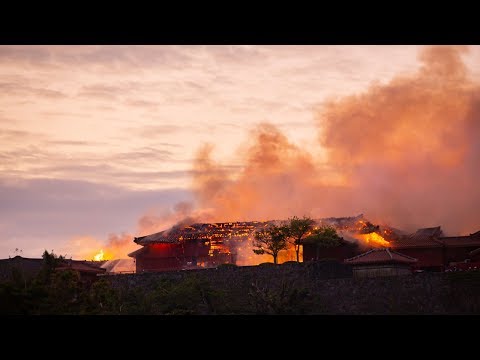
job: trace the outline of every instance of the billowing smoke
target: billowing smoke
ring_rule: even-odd
[[[208,209],[194,209],[194,205],[189,202],[179,202],[171,209],[164,210],[162,213],[157,213],[153,210],[142,216],[138,221],[138,226],[137,233],[141,236],[147,235],[168,229],[167,231],[170,231],[174,229],[192,224],[199,221],[214,221]]]
[[[126,233],[119,234],[109,234],[107,244],[105,247],[106,254],[106,258],[111,259],[115,259],[123,257],[130,252],[138,248],[133,242],[133,235]]]
[[[313,209],[317,208],[322,197],[318,191],[322,184],[319,169],[315,166],[311,155],[293,144],[273,125],[263,123],[251,131],[250,138],[254,141],[245,149],[242,170],[235,174],[228,174],[221,164],[215,163],[211,160],[212,147],[208,146],[199,150],[195,164],[194,190],[200,207],[209,209],[213,217],[219,221],[238,221],[284,219],[291,215],[309,215]]]
[[[313,116],[318,127],[319,141],[317,150],[296,146],[274,125],[264,123],[251,130],[248,143],[239,149],[241,169],[234,173],[228,164],[214,161],[215,147],[207,143],[199,149],[193,165],[193,188],[196,204],[180,203],[171,211],[161,214],[147,214],[139,220],[139,234],[144,235],[167,229],[173,225],[181,226],[197,222],[217,222],[286,219],[291,216],[340,217],[363,213],[374,223],[387,224],[411,232],[417,228],[441,225],[446,234],[466,234],[480,229],[478,206],[480,202],[480,188],[477,184],[480,174],[480,86],[471,79],[461,56],[469,50],[465,47],[438,46],[424,48],[418,57],[422,65],[416,73],[400,74],[385,84],[373,84],[362,93],[326,101]],[[239,249],[240,263],[258,262],[250,249]]]
[[[480,173],[480,141],[480,86],[471,81],[461,56],[468,48],[442,46],[425,48],[420,55],[423,66],[415,74],[402,74],[385,84],[374,84],[363,93],[327,101],[315,115],[318,126],[320,142],[318,151],[327,151],[327,161],[321,163],[308,151],[295,145],[273,125],[263,123],[251,131],[252,143],[243,150],[242,170],[235,174],[230,174],[227,167],[213,161],[214,148],[210,145],[200,148],[194,165],[195,175],[193,187],[200,209],[209,209],[210,218],[216,221],[284,219],[292,215],[327,216],[346,216],[362,212],[375,222],[385,222],[409,231],[419,227],[441,225],[447,233],[466,233],[476,231],[480,226],[478,215],[480,189],[476,183]]]
[[[328,151],[329,164],[334,167],[350,189],[351,204],[362,209],[371,219],[388,222],[396,226],[411,230],[420,227],[441,225],[449,233],[466,233],[476,231],[480,226],[478,207],[480,192],[477,182],[480,172],[480,150],[478,138],[480,134],[480,87],[469,79],[467,70],[460,56],[468,50],[464,47],[441,47],[427,48],[419,55],[423,65],[417,74],[399,76],[386,85],[373,85],[364,93],[328,102],[322,111],[317,114],[321,143]],[[349,212],[350,208],[346,205],[345,212]]]

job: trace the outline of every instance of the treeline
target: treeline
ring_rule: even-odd
[[[306,289],[291,281],[282,281],[281,286],[270,287],[248,279],[246,283],[238,284],[228,289],[213,285],[209,279],[193,273],[186,273],[180,278],[153,276],[148,283],[137,286],[113,286],[111,277],[103,276],[92,282],[83,280],[75,270],[56,271],[63,257],[45,251],[43,255],[43,263],[41,271],[31,278],[25,278],[20,269],[14,269],[11,280],[0,283],[0,315],[203,315],[226,314],[302,314],[310,308],[312,298]],[[219,271],[229,271],[237,266],[229,264],[220,267]]]

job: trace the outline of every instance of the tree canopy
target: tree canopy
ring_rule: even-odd
[[[299,262],[299,253],[301,241],[311,230],[315,222],[312,218],[304,216],[303,218],[299,218],[296,216],[291,217],[293,218],[289,218],[287,227],[288,229],[288,236],[292,244],[294,245],[296,254],[296,261]]]
[[[278,260],[277,260],[279,252],[287,249],[288,245],[287,241],[288,231],[288,227],[284,226],[270,225],[267,229],[255,232],[254,248],[256,247],[253,251],[254,253],[259,255],[266,254],[273,256],[274,264],[277,264]]]
[[[322,248],[328,248],[338,246],[342,243],[343,238],[338,235],[336,229],[332,226],[328,225],[324,225],[317,228],[314,228],[309,235],[305,237],[304,241],[310,243],[316,244],[317,252],[316,256],[318,261],[319,255],[319,250]]]

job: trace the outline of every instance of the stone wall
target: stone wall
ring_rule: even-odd
[[[114,275],[105,277],[116,289],[131,290],[155,289],[160,282],[165,280],[179,282],[193,278],[207,284],[215,293],[212,302],[217,304],[218,313],[234,314],[277,313],[328,314],[480,314],[480,272],[464,273],[423,273],[393,277],[353,279],[351,267],[333,262],[320,261],[308,263],[295,263],[278,265],[268,264],[247,267],[221,266],[219,268],[158,273]]]

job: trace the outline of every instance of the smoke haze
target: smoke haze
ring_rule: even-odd
[[[242,171],[231,175],[225,166],[213,161],[214,146],[206,145],[199,149],[195,163],[193,188],[200,209],[209,209],[209,219],[216,221],[285,219],[290,216],[348,216],[363,212],[371,220],[413,231],[418,227],[441,225],[447,233],[467,233],[476,231],[480,226],[478,207],[480,192],[476,182],[480,174],[480,148],[478,141],[480,126],[480,87],[470,80],[461,56],[469,50],[465,47],[438,46],[425,48],[418,56],[423,65],[415,74],[401,74],[386,84],[373,84],[362,93],[327,101],[315,115],[319,136],[319,148],[310,152],[290,142],[285,134],[272,124],[261,124],[251,131],[249,145],[240,148]],[[313,154],[317,151],[326,151],[326,161],[322,161]]]
[[[386,224],[411,232],[418,228],[441,225],[445,234],[467,234],[480,230],[480,217],[478,211],[480,192],[477,181],[480,177],[480,88],[478,83],[473,82],[461,57],[469,48],[460,46],[436,46],[424,48],[418,55],[422,65],[416,73],[401,74],[384,84],[373,83],[364,92],[345,97],[330,99],[320,104],[313,117],[318,133],[317,148],[311,149],[295,144],[273,124],[263,123],[250,130],[247,142],[239,147],[235,161],[240,161],[240,170],[232,172],[232,166],[214,161],[215,145],[205,144],[198,149],[192,168],[193,177],[192,188],[196,203],[180,202],[170,211],[159,214],[152,211],[139,218],[137,234],[145,235],[164,230],[174,225],[186,225],[196,222],[218,222],[286,219],[291,216],[340,217],[364,213],[373,223]],[[241,254],[241,262],[252,262],[251,249]],[[115,238],[110,244],[122,243]]]

